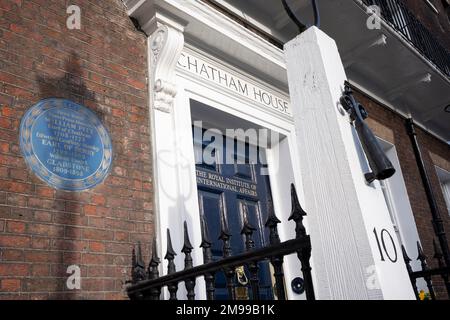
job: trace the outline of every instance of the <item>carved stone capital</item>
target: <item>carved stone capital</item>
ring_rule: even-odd
[[[177,91],[175,83],[175,68],[184,45],[184,37],[182,32],[166,25],[160,25],[152,35],[149,40],[150,58],[151,82],[151,90],[153,107],[158,110],[169,113],[173,109],[173,104]]]

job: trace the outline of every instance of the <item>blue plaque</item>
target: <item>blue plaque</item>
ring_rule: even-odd
[[[72,191],[80,191],[92,188],[104,180],[108,173],[112,162],[112,147],[110,137],[106,129],[95,114],[87,108],[69,100],[54,98],[41,101],[28,110],[21,121],[20,132],[20,146],[26,162],[35,174],[51,186],[57,189]]]

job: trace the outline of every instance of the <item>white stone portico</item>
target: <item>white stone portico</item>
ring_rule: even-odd
[[[166,248],[166,229],[170,228],[175,251],[180,252],[183,240],[183,220],[188,223],[194,248],[193,253],[194,265],[202,264],[201,238],[194,155],[192,140],[192,122],[205,117],[211,124],[226,128],[254,127],[267,129],[280,137],[272,142],[266,151],[275,212],[283,223],[279,225],[280,239],[284,241],[294,237],[294,224],[287,221],[290,211],[290,182],[296,185],[300,201],[307,212],[306,227],[311,236],[313,249],[311,262],[316,299],[410,299],[414,298],[397,239],[387,235],[395,235],[379,183],[366,185],[363,174],[365,159],[346,113],[337,105],[346,76],[334,41],[314,27],[287,44],[284,52],[201,2],[174,0],[161,1],[129,0],[128,5],[130,15],[137,18],[149,36],[150,96],[154,172],[156,232],[158,241],[159,256],[164,256]],[[296,256],[288,256],[284,265],[288,299],[305,299],[290,290],[290,280],[301,275],[300,265]],[[197,279],[196,299],[205,299],[203,279]],[[184,265],[180,254],[175,260],[178,270]],[[386,252],[380,252],[379,241],[383,241]],[[178,292],[180,298],[185,296],[181,285]],[[380,253],[391,258],[380,259]],[[167,270],[165,260],[161,270]]]
[[[415,299],[401,253],[401,247],[397,240],[382,191],[378,180],[369,185],[364,178],[363,172],[368,172],[367,162],[356,133],[349,121],[348,115],[338,103],[346,76],[335,42],[316,27],[312,27],[285,45],[289,83],[299,148],[304,194],[309,215],[309,222],[315,257],[317,273],[328,279],[318,277],[317,281],[323,283],[316,286],[320,296],[328,296],[334,299]]]

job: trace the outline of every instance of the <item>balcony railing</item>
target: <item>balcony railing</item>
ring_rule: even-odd
[[[377,5],[381,10],[381,15],[384,20],[397,31],[424,56],[446,75],[450,78],[450,52],[440,44],[440,43],[433,35],[415,16],[406,6],[401,0],[361,0],[368,6]]]

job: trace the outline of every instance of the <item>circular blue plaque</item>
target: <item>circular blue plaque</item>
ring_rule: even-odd
[[[92,188],[104,180],[108,173],[112,162],[112,147],[110,137],[106,129],[95,114],[87,108],[69,100],[54,98],[40,101],[28,110],[22,119],[20,129],[20,146],[27,164],[35,174],[51,186],[57,189],[72,191],[80,191]]]

